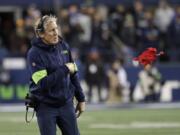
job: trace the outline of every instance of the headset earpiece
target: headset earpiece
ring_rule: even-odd
[[[36,30],[38,30],[36,31],[40,33],[44,32],[44,21],[42,20],[44,20],[42,16],[41,18]]]
[[[44,23],[46,19],[48,16],[45,16],[41,17],[41,18],[36,30],[40,33],[43,33],[44,31]]]

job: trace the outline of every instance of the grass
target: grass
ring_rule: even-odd
[[[154,110],[146,109],[120,109],[118,110],[112,110],[92,111],[88,111],[83,114],[81,118],[78,119],[79,126],[81,134],[82,135],[180,135],[180,109],[152,109]],[[0,135],[39,135],[39,133],[37,125],[35,119],[30,124],[26,124],[24,120],[24,116],[25,114],[24,112],[16,113],[7,113],[1,112],[0,115]],[[57,135],[58,135],[62,134],[58,131]]]

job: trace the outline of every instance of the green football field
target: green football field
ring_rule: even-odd
[[[81,118],[78,119],[79,127],[82,135],[180,135],[180,109],[118,109],[116,110],[112,110],[92,111],[88,111],[83,114]],[[24,120],[24,112],[18,113],[10,113],[0,112],[0,135],[39,135],[37,126],[36,121],[35,117],[30,124],[26,124]],[[58,131],[58,135],[62,134]]]

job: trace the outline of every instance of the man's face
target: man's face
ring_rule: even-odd
[[[50,22],[46,25],[44,33],[41,35],[43,35],[42,39],[46,44],[51,45],[58,43],[59,39],[58,37],[59,33],[57,23],[55,22]]]

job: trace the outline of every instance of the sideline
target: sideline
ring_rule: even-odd
[[[86,105],[86,109],[87,111],[100,110],[117,109],[135,109],[137,108],[142,109],[140,108],[145,109],[167,109],[180,108],[180,102],[175,102],[173,103],[132,103],[120,104],[122,103],[118,104],[88,104]],[[7,104],[1,103],[0,106],[0,112],[24,112],[26,108],[25,109],[25,105],[21,103],[17,104]]]

